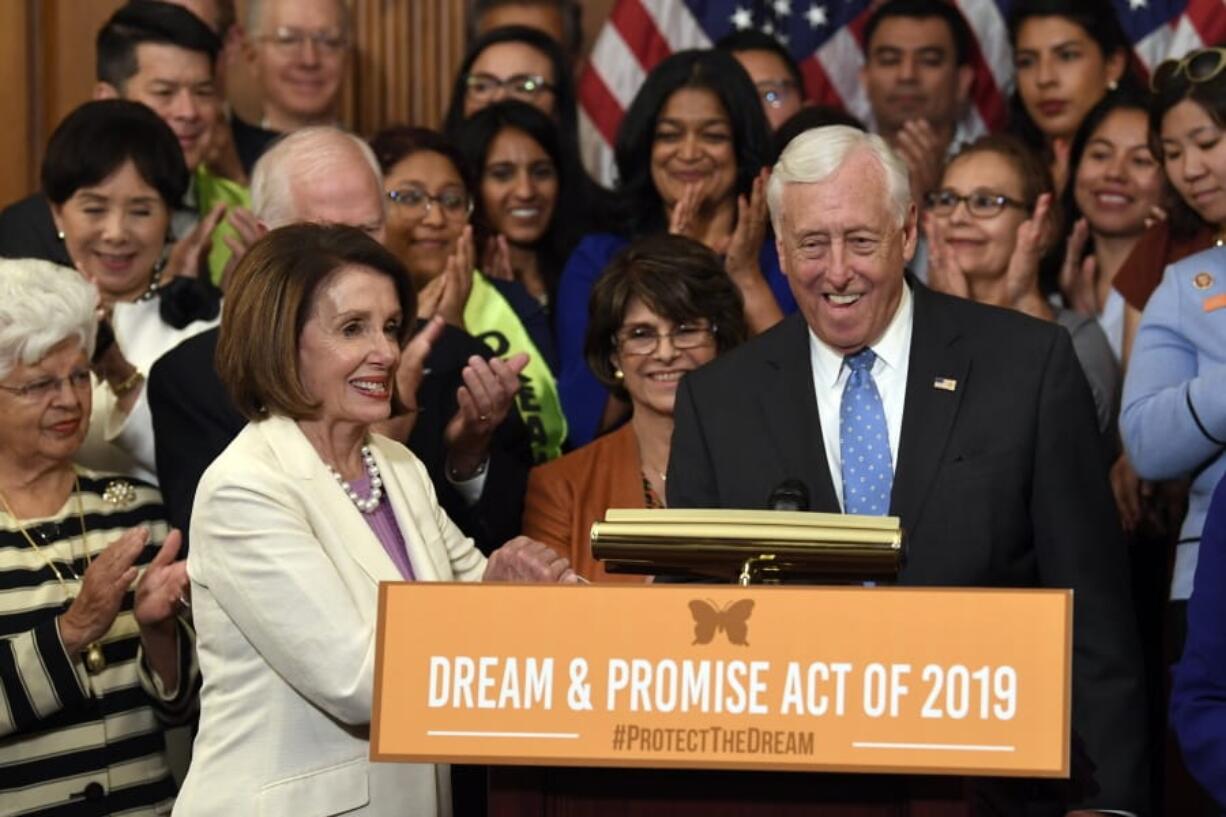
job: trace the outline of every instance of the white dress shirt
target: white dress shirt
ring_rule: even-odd
[[[872,368],[871,373],[882,400],[887,427],[892,466],[896,470],[905,396],[913,320],[913,302],[908,285],[904,284],[898,306],[884,333],[870,347],[877,356]],[[843,504],[839,415],[843,391],[850,375],[850,368],[844,365],[844,356],[820,340],[810,328],[810,353],[816,398],[826,456],[834,489],[841,508]]]

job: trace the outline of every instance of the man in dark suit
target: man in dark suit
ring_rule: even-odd
[[[971,781],[966,796],[1007,802],[1004,812],[1046,800],[1053,808],[1143,814],[1148,808],[1140,661],[1124,553],[1101,453],[1092,398],[1066,332],[1055,324],[931,292],[903,273],[916,248],[917,220],[905,164],[877,137],[841,126],[809,131],[789,144],[770,179],[768,194],[778,251],[801,311],[761,336],[686,377],[679,388],[667,485],[670,507],[765,508],[772,488],[788,478],[805,482],[813,511],[897,514],[907,535],[907,561],[897,581],[905,585],[1074,588],[1075,592],[1073,682],[1074,765],[1070,784]]]
[[[512,403],[518,380],[514,364],[493,360],[488,348],[467,334],[436,321],[422,328],[403,356],[397,386],[402,401],[418,410],[384,432],[406,442],[427,467],[444,510],[487,553],[519,533],[523,496],[532,459],[528,434]],[[252,177],[253,207],[265,228],[301,221],[343,223],[362,228],[381,241],[384,233],[384,197],[376,159],[362,140],[333,128],[311,128],[287,137],[261,158]],[[158,475],[171,523],[187,532],[196,486],[205,469],[245,424],[219,381],[213,363],[218,331],[213,329],[182,343],[154,364],[147,387],[154,428]],[[457,396],[461,389],[472,391],[464,373],[484,390],[481,415],[459,406]]]

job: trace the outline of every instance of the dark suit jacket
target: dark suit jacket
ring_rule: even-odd
[[[487,554],[519,533],[526,482],[532,458],[527,431],[516,411],[511,411],[494,436],[488,473],[480,501],[470,509],[446,478],[443,430],[457,410],[456,397],[463,367],[471,355],[491,356],[488,347],[461,331],[447,326],[426,360],[428,372],[418,392],[419,414],[407,444],[426,466],[442,506],[452,520]],[[186,340],[155,362],[146,387],[153,421],[158,475],[169,521],[187,535],[197,483],[205,470],[247,423],[232,404],[213,366],[218,330],[212,329]]]
[[[58,239],[48,200],[40,193],[36,193],[10,205],[0,212],[0,258],[36,258],[48,260],[63,266],[72,267],[73,263],[62,240]]]
[[[1074,588],[1074,733],[1090,764],[1074,762],[1074,787],[1046,794],[1072,804],[1146,812],[1147,776],[1140,658],[1122,540],[1101,455],[1093,402],[1067,333],[1055,324],[932,292],[913,284],[914,318],[904,410],[890,513],[900,517],[907,539],[907,560],[898,580],[903,585]],[[802,479],[808,487],[813,511],[840,512],[825,456],[811,369],[808,326],[798,313],[761,336],[686,377],[679,389],[667,485],[670,507],[765,508],[771,489],[786,478]],[[938,377],[957,381],[955,391],[933,388]]]

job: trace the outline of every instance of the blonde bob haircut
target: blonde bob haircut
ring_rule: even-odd
[[[845,125],[830,125],[805,131],[791,140],[783,151],[771,174],[767,187],[767,201],[776,234],[782,234],[782,200],[785,184],[822,182],[837,172],[847,158],[857,151],[866,150],[875,157],[883,172],[890,205],[899,227],[905,222],[912,199],[908,169],[903,161],[880,136]],[[848,195],[856,195],[856,190],[849,190]]]
[[[226,294],[215,359],[216,370],[239,412],[253,422],[274,414],[296,420],[317,417],[319,401],[305,389],[300,375],[298,350],[301,333],[312,313],[316,293],[341,267],[359,267],[388,277],[394,284],[403,318],[397,340],[402,349],[415,325],[416,297],[406,270],[395,256],[361,230],[350,226],[299,223],[272,230],[252,247],[234,270]]]

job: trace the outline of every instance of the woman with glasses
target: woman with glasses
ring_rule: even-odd
[[[476,180],[474,217],[476,246],[484,248],[481,268],[487,276],[519,281],[532,296],[547,306],[555,300],[562,266],[577,240],[572,214],[583,207],[575,192],[576,180],[568,171],[555,124],[545,115],[530,105],[511,99],[482,109],[459,126],[455,144]]]
[[[1057,191],[1062,191],[1068,178],[1068,150],[1084,116],[1110,89],[1136,81],[1128,71],[1129,41],[1121,27],[1112,3],[1108,0],[1022,0],[1011,7],[1008,25],[1016,78],[1016,90],[1011,105],[1011,126],[1033,150],[1041,151],[1051,170]]]
[[[1040,319],[1058,322],[1070,332],[1076,353],[1089,382],[1097,411],[1100,431],[1108,436],[1116,417],[1119,371],[1107,340],[1094,318],[1051,305],[1039,288],[1040,259],[1057,239],[1057,218],[1051,174],[1039,157],[1019,140],[1008,135],[990,135],[964,147],[946,167],[938,189],[928,194],[924,226],[929,245],[929,283],[933,288],[980,302],[1017,310]]]
[[[774,242],[768,239],[763,166],[771,150],[770,136],[755,87],[745,71],[730,54],[717,50],[691,50],[674,53],[651,71],[620,125],[615,152],[619,175],[618,208],[607,220],[604,231],[585,235],[566,264],[559,287],[556,326],[561,365],[559,383],[573,443],[577,446],[618,425],[629,408],[594,377],[583,354],[588,320],[586,309],[594,283],[615,253],[635,238],[668,231],[694,238],[723,257],[726,270],[741,292],[750,332],[762,332],[795,308],[795,300],[781,271]]]
[[[48,198],[58,234],[75,266],[98,290],[103,317],[93,363],[97,379],[93,394],[90,433],[77,457],[81,464],[97,469],[127,473],[156,484],[152,422],[144,392],[144,379],[155,361],[181,341],[216,324],[221,294],[205,283],[177,275],[180,269],[198,269],[196,259],[209,248],[206,241],[179,253],[166,250],[172,215],[191,182],[178,140],[168,125],[145,105],[123,100],[101,100],[84,104],[68,115],[51,136],[42,168],[42,190]]]
[[[144,817],[168,814],[177,791],[166,757],[163,725],[183,722],[192,714],[199,677],[190,628],[182,617],[189,608],[186,564],[175,560],[180,534],[167,530],[160,493],[148,483],[73,465],[89,427],[91,399],[90,359],[96,344],[98,292],[75,271],[38,260],[0,260],[0,455],[0,697],[0,812],[7,814],[126,814]]]
[[[538,467],[530,474],[524,512],[524,534],[550,546],[570,561],[577,573],[590,580],[642,581],[642,577],[610,576],[591,555],[588,531],[608,508],[663,508],[676,391],[683,376],[743,341],[747,334],[741,295],[715,254],[700,243],[681,236],[663,234],[637,240],[616,254],[595,285],[591,296],[585,356],[598,381],[632,406],[632,415],[626,425],[553,462]]]
[[[554,353],[547,312],[519,282],[488,276],[476,269],[473,235],[469,220],[475,206],[463,158],[442,134],[423,128],[399,126],[380,131],[370,142],[384,174],[384,188],[388,199],[387,246],[398,256],[407,269],[418,292],[418,312],[421,318],[441,314],[448,322],[487,343],[498,357],[526,355],[516,405],[528,428],[537,462],[559,457],[567,433],[552,369]]]
[[[1173,655],[1185,654],[1176,671],[1177,694],[1173,714],[1189,766],[1203,782],[1221,781],[1221,765],[1212,758],[1215,739],[1203,731],[1208,722],[1198,718],[1222,688],[1221,674],[1215,675],[1215,639],[1220,638],[1221,618],[1214,616],[1208,594],[1221,594],[1221,573],[1202,577],[1198,564],[1201,535],[1213,493],[1226,471],[1226,309],[1226,190],[1226,48],[1205,48],[1158,66],[1153,76],[1156,99],[1149,118],[1170,183],[1209,228],[1213,247],[1169,265],[1145,307],[1130,360],[1124,391],[1120,431],[1137,472],[1145,479],[1191,478],[1188,506],[1180,531],[1171,586]],[[1185,612],[1187,647],[1183,644]]]

